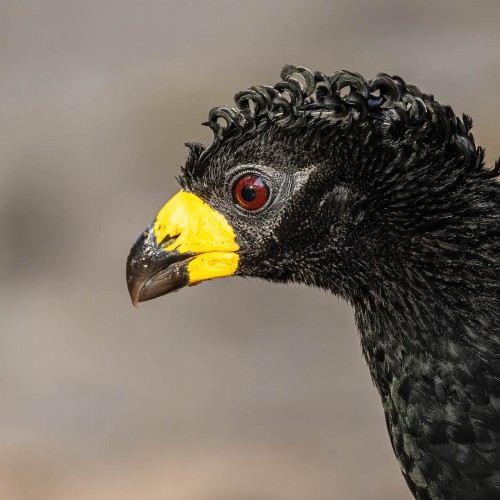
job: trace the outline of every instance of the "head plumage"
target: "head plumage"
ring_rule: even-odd
[[[187,143],[190,152],[185,166],[182,170],[181,184],[186,185],[202,173],[204,161],[223,145],[242,136],[262,131],[271,125],[290,130],[304,126],[308,121],[317,120],[347,128],[356,122],[369,121],[375,124],[384,136],[394,141],[401,138],[410,130],[414,141],[416,136],[432,136],[434,141],[441,141],[455,134],[468,137],[471,124],[469,120],[460,121],[449,107],[438,104],[431,95],[424,94],[415,86],[407,85],[402,78],[381,73],[371,80],[365,80],[360,74],[343,70],[328,76],[320,72],[313,72],[301,66],[285,65],[281,72],[281,81],[274,86],[256,85],[237,93],[234,98],[237,109],[223,106],[213,108],[204,124],[213,130],[214,138],[212,144],[206,147],[198,143]],[[457,145],[461,147],[461,141],[457,139]]]

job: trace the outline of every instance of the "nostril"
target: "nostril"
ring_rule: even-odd
[[[158,241],[158,246],[162,249],[163,249],[170,246],[171,245],[176,241],[180,234],[172,236],[167,234],[161,241]]]

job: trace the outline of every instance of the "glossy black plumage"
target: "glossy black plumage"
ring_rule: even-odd
[[[215,140],[207,149],[198,144],[189,144],[191,153],[179,181],[224,215],[234,229],[241,249],[237,274],[281,282],[298,282],[332,291],[353,304],[364,355],[383,404],[391,442],[405,478],[416,499],[500,499],[500,206],[499,163],[491,169],[484,166],[483,151],[475,146],[469,117],[457,118],[451,109],[398,78],[382,74],[368,82],[356,73],[338,72],[331,77],[286,65],[282,73],[283,81],[273,87],[256,86],[235,96],[239,109],[216,108],[210,113],[208,125],[214,130]],[[269,184],[271,201],[261,210],[250,214],[235,205],[231,190],[234,180],[248,171],[266,178]]]

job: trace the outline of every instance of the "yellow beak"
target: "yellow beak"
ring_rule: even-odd
[[[195,195],[181,190],[160,210],[154,223],[144,231],[132,248],[127,260],[127,282],[132,301],[135,306],[139,302],[148,300],[196,283],[215,278],[234,275],[238,266],[239,257],[238,252],[239,248],[234,231],[223,215],[212,208]]]

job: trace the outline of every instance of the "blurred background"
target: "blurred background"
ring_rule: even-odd
[[[302,65],[328,73],[341,68],[357,71],[369,78],[381,71],[399,75],[474,118],[476,141],[486,147],[490,164],[499,155],[500,7],[498,0],[469,1],[331,0],[286,1],[192,0],[183,1],[53,0],[0,0],[0,498],[8,500],[325,500],[406,499],[410,497],[391,450],[379,401],[362,358],[350,308],[322,291],[234,278],[215,281],[132,308],[125,284],[125,260],[130,246],[167,199],[179,189],[174,179],[186,156],[185,140],[211,141],[210,131],[200,125],[213,105],[232,105],[232,94],[255,83],[275,84],[283,63]]]

